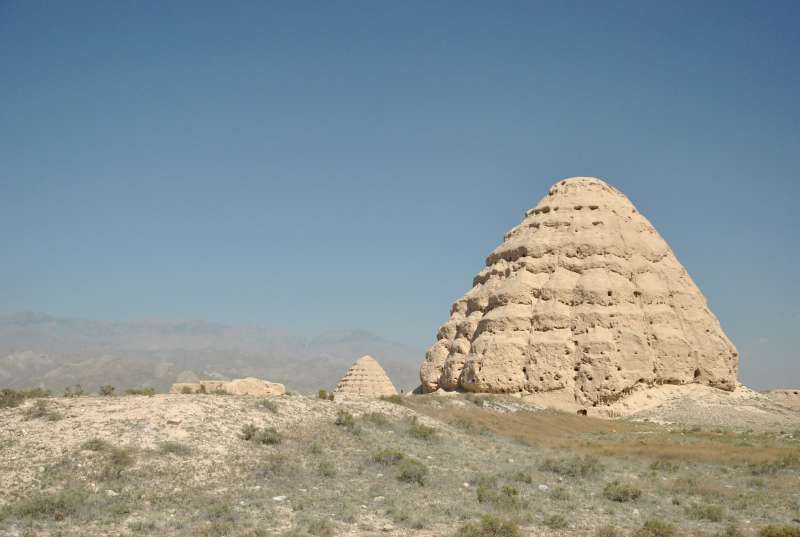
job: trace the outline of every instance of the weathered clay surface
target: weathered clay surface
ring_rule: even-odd
[[[228,381],[210,380],[203,380],[197,383],[176,383],[171,386],[170,393],[174,394],[189,393],[207,393],[222,392],[232,395],[283,395],[286,391],[283,384],[269,382],[261,379],[253,378],[245,378]]]
[[[764,394],[772,400],[792,409],[800,410],[800,388],[795,388],[793,389],[776,389],[768,391]]]
[[[358,397],[375,398],[397,394],[397,390],[384,370],[376,360],[370,356],[366,355],[357,360],[350,368],[337,386],[334,393],[336,397]]]
[[[450,320],[441,327],[419,373],[424,391],[461,389],[474,392],[542,392],[562,390],[572,393],[579,404],[612,402],[639,383],[700,383],[732,391],[735,387],[739,355],[706,304],[706,300],[664,240],[623,194],[599,179],[579,177],[557,182],[534,209],[528,210],[522,223],[509,231],[502,242],[487,258],[486,267],[475,277],[472,289],[452,306]]]

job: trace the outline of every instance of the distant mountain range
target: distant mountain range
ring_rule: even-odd
[[[383,339],[366,331],[335,331],[308,338],[292,335],[285,331],[252,325],[228,325],[199,321],[102,321],[59,318],[39,313],[0,314],[0,386],[19,389],[40,386],[59,392],[66,386],[79,383],[88,391],[96,391],[100,385],[111,384],[118,388],[151,387],[163,392],[175,381],[191,381],[202,378],[234,378],[252,376],[283,383],[291,390],[306,392],[333,388],[352,363],[363,354],[370,354],[381,363],[398,389],[411,390],[419,384],[418,369],[425,351]]]

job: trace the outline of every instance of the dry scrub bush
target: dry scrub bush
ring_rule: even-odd
[[[638,499],[642,493],[641,489],[631,484],[621,482],[616,480],[607,484],[603,491],[603,494],[607,499],[618,502],[626,502]]]
[[[505,521],[490,515],[485,515],[477,522],[468,523],[458,529],[453,535],[453,537],[520,537],[521,533],[519,527],[514,523],[509,521]]]
[[[540,470],[552,472],[567,477],[579,477],[584,478],[593,476],[599,474],[603,467],[596,458],[589,456],[584,457],[576,456],[565,459],[555,459],[549,458],[544,460],[540,466]]]
[[[650,519],[645,521],[641,528],[637,529],[633,534],[633,537],[673,537],[678,535],[675,526],[659,519]]]

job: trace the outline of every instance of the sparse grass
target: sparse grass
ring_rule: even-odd
[[[125,390],[125,395],[132,396],[149,396],[151,397],[155,395],[155,388],[147,387],[145,388],[130,388]]]
[[[63,418],[61,414],[51,409],[50,404],[44,399],[36,399],[33,404],[25,409],[23,413],[26,420],[37,419],[44,419],[48,421],[57,421]]]
[[[549,458],[544,460],[540,466],[540,470],[555,473],[562,476],[575,478],[576,477],[585,478],[594,476],[600,473],[602,466],[597,458],[589,456],[581,457],[576,455],[575,457],[556,459]]]
[[[774,525],[770,525],[759,530],[758,537],[800,537],[800,526],[790,526],[786,525],[780,526]]]
[[[485,515],[477,522],[470,522],[460,527],[453,535],[453,537],[521,537],[521,532],[519,527],[516,523],[509,521],[505,521],[491,515]]]
[[[657,424],[597,423],[589,416],[577,421],[562,413],[521,411],[515,398],[501,396],[490,406],[465,405],[460,397],[407,397],[396,418],[385,403],[349,402],[332,406],[313,402],[306,395],[292,400],[276,399],[281,412],[261,411],[258,397],[199,402],[222,421],[185,420],[180,427],[192,435],[180,441],[193,450],[182,456],[156,443],[154,449],[129,449],[129,462],[112,463],[114,446],[97,438],[61,455],[59,447],[47,446],[55,458],[47,463],[24,463],[36,481],[28,485],[11,482],[7,505],[17,505],[11,498],[33,496],[33,490],[58,490],[78,481],[92,487],[86,502],[64,523],[44,518],[24,520],[9,512],[0,527],[12,526],[31,535],[81,534],[87,537],[138,535],[237,537],[341,535],[417,534],[477,537],[508,535],[496,524],[485,527],[473,518],[489,512],[532,534],[595,537],[745,537],[725,529],[727,522],[738,521],[749,536],[766,524],[788,523],[797,516],[796,473],[790,462],[780,462],[781,469],[753,476],[751,463],[780,461],[800,448],[798,440],[785,435],[668,431]],[[176,403],[158,398],[127,403],[158,411],[153,417],[162,429],[127,421],[114,414],[123,399],[109,406],[96,399],[68,402],[52,401],[54,407],[69,407],[71,416],[84,408],[101,409],[102,428],[89,427],[77,418],[58,425],[58,429],[76,427],[76,432],[146,446],[171,437],[176,428],[164,424],[162,406]],[[0,418],[35,434],[54,429],[42,421],[21,423],[22,410],[0,412]],[[689,515],[695,505],[725,505],[724,523]],[[280,445],[258,448],[255,440],[265,425],[275,425],[283,437]],[[410,414],[438,433],[434,442],[412,435]],[[27,439],[16,433],[0,439],[0,448],[17,456]],[[663,451],[657,440],[694,455],[684,462]],[[656,525],[642,526],[642,522],[656,516],[675,525],[673,534]],[[751,450],[747,458],[739,451],[732,461],[718,461],[716,450]],[[634,505],[611,502],[633,499],[629,487],[646,490]],[[469,435],[440,425],[463,420]],[[315,518],[330,518],[330,529],[312,527]],[[293,413],[305,397],[308,408],[299,421]],[[232,438],[244,423],[255,423],[241,430],[247,442]],[[333,423],[338,408],[348,411],[338,426]],[[521,427],[540,423],[543,431],[528,431]],[[567,522],[568,529],[543,527],[543,520],[556,526]],[[351,427],[361,427],[359,436],[346,432]],[[488,472],[489,478],[475,479],[479,472]],[[121,470],[104,472],[106,467],[121,466]],[[227,431],[230,438],[219,438],[219,431]],[[614,522],[621,528],[597,526]]]
[[[773,475],[783,470],[792,469],[800,469],[800,452],[792,452],[781,456],[776,459],[756,462],[749,465],[750,470],[753,475]]]
[[[626,502],[638,499],[642,493],[641,489],[632,484],[621,482],[616,480],[607,484],[603,491],[603,495],[608,499],[617,502]]]

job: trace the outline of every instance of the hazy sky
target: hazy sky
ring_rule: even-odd
[[[753,386],[800,385],[800,239],[800,2],[311,2],[72,2],[0,1],[0,311],[35,310],[59,315],[102,319],[175,318],[262,322],[298,331],[358,327],[423,348],[432,342],[453,301],[466,291],[489,253],[557,179],[578,175],[600,176],[624,191],[667,240],[703,292],[741,354],[742,379]]]

